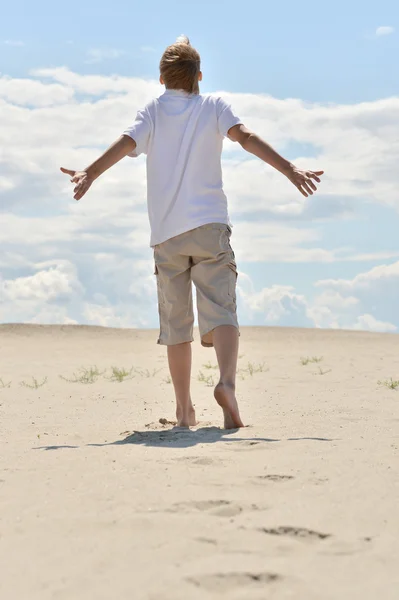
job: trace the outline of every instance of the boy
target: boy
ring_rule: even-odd
[[[99,176],[125,156],[136,157],[143,153],[147,154],[148,209],[157,280],[160,327],[159,343],[167,346],[168,361],[176,397],[177,424],[183,428],[197,425],[190,393],[191,361],[191,346],[193,330],[192,282],[196,285],[201,341],[204,346],[215,348],[221,376],[213,394],[223,410],[225,429],[243,427],[235,395],[235,387],[239,336],[236,309],[236,263],[230,240],[231,231],[226,198],[223,191],[221,164],[223,137],[228,137],[285,175],[305,197],[313,194],[323,172],[301,171],[282,157],[260,138],[248,130],[221,98],[199,95],[199,83],[202,79],[199,54],[182,35],[177,42],[166,49],[160,61],[160,81],[166,92],[138,112],[135,122],[102,156],[84,171],[61,170],[73,178],[75,199],[80,200]]]

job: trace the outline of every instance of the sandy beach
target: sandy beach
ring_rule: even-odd
[[[192,387],[199,425],[193,430],[173,429],[174,397],[167,370],[165,349],[156,345],[157,332],[73,326],[4,325],[0,327],[0,425],[1,431],[0,476],[0,597],[5,600],[108,600],[127,597],[137,600],[200,600],[227,598],[234,600],[294,599],[299,600],[396,600],[399,596],[399,392],[377,382],[399,379],[399,336],[358,332],[256,328],[242,328],[237,394],[246,428],[232,431],[221,430],[222,415],[212,396],[216,376],[214,351],[201,348],[196,334]]]

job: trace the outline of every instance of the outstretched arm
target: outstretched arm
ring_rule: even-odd
[[[76,184],[74,191],[74,199],[79,200],[83,197],[91,186],[95,179],[130,153],[134,151],[136,144],[134,140],[129,136],[123,135],[108,148],[103,155],[88,167],[82,171],[78,171],[67,169],[61,167],[62,172],[72,177],[71,182]]]
[[[313,180],[320,183],[319,176],[323,175],[324,171],[304,171],[299,169],[280,155],[268,144],[257,135],[249,130],[243,125],[236,125],[229,130],[228,137],[234,141],[238,142],[246,151],[256,156],[276,169],[286,176],[298,189],[306,198],[318,189]]]

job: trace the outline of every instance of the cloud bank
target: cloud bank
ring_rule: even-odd
[[[27,78],[1,77],[0,180],[1,216],[0,241],[0,322],[72,322],[118,326],[157,327],[156,297],[146,209],[145,161],[126,159],[95,183],[81,203],[73,203],[70,180],[59,172],[59,167],[84,168],[104,150],[134,118],[137,109],[161,91],[157,82],[119,76],[83,75],[62,67],[54,69],[37,69]],[[394,303],[399,291],[399,248],[357,247],[350,232],[373,226],[364,216],[365,207],[378,208],[382,214],[397,214],[399,207],[399,97],[352,105],[324,105],[307,103],[299,99],[276,99],[268,95],[222,93],[248,125],[302,167],[327,171],[319,195],[305,200],[286,179],[229,142],[225,143],[224,178],[235,228],[234,243],[240,269],[239,300],[242,324],[266,324],[396,331],[399,325]],[[261,272],[280,263],[294,273],[315,274],[305,286],[273,283],[263,286]],[[342,278],[319,278],[319,266],[341,268]]]

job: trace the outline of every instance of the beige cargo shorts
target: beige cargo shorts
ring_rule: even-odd
[[[228,225],[216,223],[202,226],[170,239],[154,247],[155,273],[157,281],[160,328],[159,345],[174,345],[193,341],[194,314],[193,309],[192,282],[196,286],[197,298],[198,320],[202,346],[213,347],[213,330],[220,325],[231,325],[238,328],[236,305],[236,290],[237,270],[234,253],[230,244],[231,229]]]

